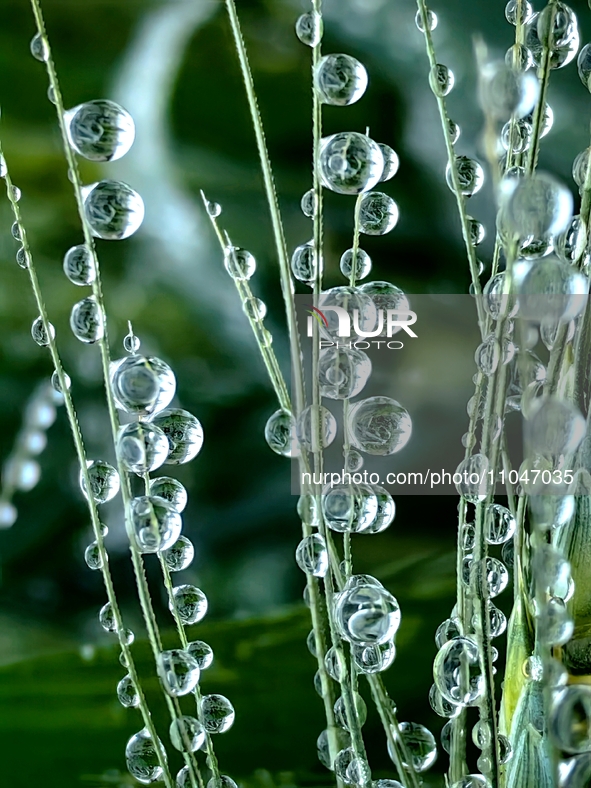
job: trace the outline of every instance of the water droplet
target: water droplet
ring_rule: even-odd
[[[316,577],[324,577],[328,569],[328,554],[324,538],[318,533],[302,538],[296,550],[296,561],[301,570]]]
[[[46,62],[49,58],[49,49],[47,43],[38,32],[31,40],[30,45],[30,50],[33,57],[40,62]]]
[[[51,384],[55,391],[61,394],[63,391],[58,375],[55,370],[51,378]],[[69,376],[62,370],[65,386],[65,390],[70,390],[71,386],[71,380]]]
[[[89,160],[105,162],[118,160],[130,150],[135,137],[135,127],[131,115],[118,104],[109,100],[94,100],[79,105],[63,114],[69,143],[76,153]]]
[[[500,349],[499,344],[494,334],[490,334],[478,348],[475,353],[475,360],[478,367],[484,375],[489,376],[494,373],[498,366],[500,358]]]
[[[477,503],[483,500],[488,496],[491,486],[489,474],[489,463],[487,457],[482,454],[475,454],[460,463],[454,475],[454,483],[459,494],[465,498],[469,503]],[[457,479],[459,474],[460,480]]]
[[[345,456],[345,468],[348,472],[353,473],[360,470],[363,465],[364,460],[361,454],[357,451],[353,449],[349,449]]]
[[[31,258],[29,252],[25,248],[21,246],[16,253],[16,261],[19,266],[24,269],[29,269],[31,262]]]
[[[238,788],[237,783],[233,779],[226,775],[220,775],[219,778],[213,777],[208,781],[206,788]],[[188,785],[187,788],[191,788]]]
[[[393,641],[388,641],[384,643],[376,645],[351,645],[351,654],[357,671],[363,674],[373,674],[385,671],[392,665],[396,655],[396,649]]]
[[[112,180],[104,180],[83,188],[84,211],[86,220],[94,236],[107,240],[121,240],[129,237],[135,233],[143,222],[145,209],[143,201],[139,194],[126,183]]]
[[[348,731],[349,729],[344,698],[341,696],[335,701],[334,708],[335,721],[338,726]],[[367,708],[363,698],[356,691],[354,694],[354,703],[356,710],[356,714],[360,727],[365,724],[367,717]]]
[[[526,30],[526,44],[531,47],[535,59],[538,54],[541,58],[540,48],[546,47],[550,49],[550,68],[560,68],[572,61],[576,55],[579,48],[579,36],[577,19],[573,11],[565,3],[557,2],[554,8],[545,8],[537,15],[533,16]],[[535,46],[535,37],[531,38],[529,34],[535,24],[538,41],[538,47]]]
[[[173,398],[176,390],[176,382],[174,374],[169,366],[158,358],[134,355],[112,363],[110,375],[113,394],[118,408],[126,412],[142,416],[147,416],[157,413],[167,407]]]
[[[301,446],[308,451],[313,452],[319,449],[325,448],[331,444],[336,436],[337,428],[336,420],[332,413],[326,408],[322,406],[315,406],[311,405],[304,409],[301,413],[296,425],[296,429],[297,437]]]
[[[95,503],[102,504],[110,500],[119,492],[120,484],[120,480],[118,472],[109,464],[101,460],[87,461],[87,469],[91,490]],[[82,472],[80,474],[80,486],[82,491],[86,498],[88,497],[85,481]]]
[[[533,16],[533,9],[528,0],[521,0],[521,12],[519,15],[519,0],[509,0],[505,8],[505,17],[509,23],[515,26],[518,24],[524,24]]]
[[[378,501],[376,493],[368,484],[344,484],[325,487],[322,497],[322,509],[327,526],[337,532],[346,532],[355,533],[364,531],[371,527],[376,517],[378,509]]]
[[[388,397],[376,396],[355,402],[350,409],[347,427],[351,443],[359,450],[368,454],[377,455],[391,455],[403,449],[410,439],[412,430],[412,422],[407,410],[395,400]]]
[[[395,151],[389,146],[383,143],[377,143],[380,149],[384,160],[384,167],[380,181],[383,182],[390,180],[397,172],[399,168],[399,158]]]
[[[585,225],[578,214],[576,215],[567,229],[555,239],[555,250],[558,257],[564,262],[572,264],[579,260],[584,254],[587,244],[587,233]]]
[[[298,246],[294,251],[291,258],[291,269],[294,277],[309,286],[313,286],[316,274],[316,257],[314,253],[313,241],[308,243]]]
[[[134,708],[139,706],[140,700],[139,694],[135,685],[130,675],[126,675],[121,679],[117,685],[117,696],[122,706],[129,708]]]
[[[383,235],[389,232],[396,226],[399,216],[399,211],[398,207],[393,199],[387,195],[381,192],[373,191],[363,195],[359,208],[359,228],[360,232],[368,235]]]
[[[370,256],[363,250],[359,248],[356,255],[355,270],[355,280],[359,280],[364,279],[370,273],[372,264]],[[352,248],[343,253],[340,260],[340,269],[342,274],[349,279],[353,269],[354,251]]]
[[[76,303],[72,308],[70,318],[70,327],[75,337],[84,343],[91,344],[102,339],[104,335],[104,320],[101,307],[94,296],[89,296]]]
[[[242,307],[245,314],[251,319],[258,322],[262,321],[265,317],[267,313],[267,308],[265,303],[260,299],[256,297],[249,297],[243,302]]]
[[[317,202],[316,195],[314,189],[309,189],[302,197],[300,203],[301,210],[304,215],[309,218],[314,218],[317,208]]]
[[[502,146],[505,150],[514,154],[519,154],[527,152],[530,147],[532,136],[532,126],[524,119],[508,121],[502,128],[500,138]]]
[[[581,684],[576,684],[565,688],[554,697],[551,710],[549,728],[552,737],[559,748],[569,753],[580,753],[589,751],[591,747],[591,688]]]
[[[484,240],[485,236],[485,229],[482,223],[481,223],[472,217],[468,216],[468,222],[470,237],[470,241],[473,246],[478,246]]]
[[[16,521],[18,514],[15,506],[10,501],[0,501],[0,529],[10,528]]]
[[[547,601],[543,607],[538,613],[538,625],[542,641],[553,646],[558,646],[563,645],[572,637],[574,629],[574,624],[568,613],[566,605],[563,599],[556,597],[552,597]]]
[[[509,47],[505,55],[505,64],[516,71],[520,72],[524,72],[531,68],[534,63],[532,55],[529,49],[522,44],[516,43]]]
[[[187,411],[176,408],[170,408],[162,411],[151,418],[151,423],[160,428],[168,438],[169,446],[169,453],[165,462],[169,465],[183,464],[192,460],[201,450],[203,443],[203,429],[198,419]]]
[[[85,550],[84,556],[86,563],[91,570],[97,570],[102,568],[103,562],[97,542],[92,542]]]
[[[316,68],[314,76],[314,83],[322,102],[326,104],[345,106],[353,104],[361,98],[365,92],[368,82],[368,76],[365,67],[357,59],[345,54],[331,54],[321,58]]]
[[[169,729],[170,740],[174,748],[182,752],[195,752],[201,747],[205,740],[205,731],[200,723],[196,718],[189,716],[182,716],[173,720]]]
[[[322,16],[313,10],[312,12],[302,14],[296,21],[295,30],[298,39],[304,44],[310,47],[314,47],[318,45],[322,39],[323,27]]]
[[[343,638],[352,643],[357,644],[378,645],[392,640],[398,629],[401,617],[399,606],[395,598],[387,590],[380,586],[361,583],[357,584],[348,582],[342,592],[335,596],[335,607],[334,611],[335,621]]]
[[[435,684],[432,684],[429,694],[429,700],[431,707],[435,713],[444,718],[455,718],[461,711],[462,707],[459,705],[451,702],[443,697]]]
[[[48,99],[52,104],[57,105],[57,99],[55,91],[53,85],[50,85],[47,91],[47,95]]]
[[[201,671],[210,667],[213,661],[214,656],[212,648],[208,644],[203,641],[198,640],[189,643],[186,650],[194,658],[198,665]]]
[[[321,143],[320,160],[320,171],[324,187],[341,194],[358,194],[374,187],[379,181],[382,175],[384,167],[384,161],[382,153],[378,145],[367,136],[356,132],[342,132],[323,139]]]
[[[210,217],[214,218],[218,218],[222,212],[222,208],[220,204],[216,202],[208,201],[206,207],[207,212]]]
[[[176,697],[188,694],[195,688],[199,680],[200,672],[197,662],[186,650],[174,649],[161,652],[158,663],[158,674],[167,693],[172,696]]]
[[[435,635],[435,641],[438,648],[441,648],[442,646],[453,638],[461,635],[458,618],[452,617],[443,621],[438,628]]]
[[[573,202],[571,193],[552,176],[539,171],[536,175],[519,178],[505,176],[501,182],[499,190],[499,202],[500,208],[499,219],[503,232],[522,240],[529,238],[540,238],[547,234],[556,235],[565,230],[571,222]]]
[[[160,759],[166,762],[166,752],[159,738],[155,744],[148,731],[144,728],[129,739],[125,749],[127,767],[131,775],[144,785],[161,779],[163,771],[159,763],[157,748],[160,752]]]
[[[435,684],[444,698],[454,704],[463,706],[473,703],[482,694],[483,684],[483,678],[480,672],[478,647],[474,641],[467,637],[460,636],[453,638],[442,646],[435,658],[433,670]]]
[[[248,251],[239,247],[230,246],[225,249],[224,256],[224,264],[226,269],[233,279],[241,281],[250,279],[256,270],[256,261],[253,255]]]
[[[420,11],[417,11],[415,17],[415,23],[420,32],[424,33],[426,29],[432,32],[432,31],[436,29],[438,23],[438,19],[437,15],[433,12],[427,8],[426,13],[426,28],[423,21],[423,17]]]
[[[235,717],[235,711],[230,701],[224,696],[217,694],[211,694],[203,696],[201,704],[201,718],[206,731],[212,734],[222,733],[227,731],[233,725]]]
[[[502,62],[494,62],[485,65],[481,73],[480,96],[480,103],[486,113],[501,121],[511,117],[522,118],[533,110],[538,98],[540,89],[538,80],[532,72],[519,72]]]
[[[176,542],[180,535],[182,524],[181,516],[167,500],[154,496],[139,496],[132,500],[130,506],[130,514],[132,527],[138,550],[143,553],[154,553],[168,549]]]
[[[134,422],[120,428],[117,440],[117,452],[120,462],[128,471],[138,474],[142,474],[156,469],[161,466],[166,459],[169,447],[168,441],[162,430],[152,424],[144,422]]]
[[[441,64],[436,64],[431,70],[429,76],[429,83],[434,94],[439,97],[443,97],[449,94],[453,88],[455,81],[454,73],[446,66]]]
[[[392,522],[395,516],[396,508],[394,500],[388,491],[384,488],[377,485],[373,485],[373,492],[377,499],[377,510],[375,518],[367,526],[362,529],[364,534],[375,534],[384,531]]]
[[[297,456],[299,452],[295,429],[295,424],[292,415],[287,411],[280,409],[271,415],[266,424],[264,434],[268,445],[274,452],[282,456],[287,457]]]
[[[545,593],[552,597],[557,597],[565,601],[569,600],[574,592],[574,585],[571,574],[571,566],[561,553],[549,544],[541,544],[536,547],[533,556],[532,565],[536,588],[543,588]]]
[[[11,226],[11,233],[14,239],[18,241],[22,241],[21,231],[19,226],[17,222],[14,222]]]
[[[150,481],[150,495],[163,498],[172,505],[177,512],[181,513],[186,507],[188,495],[185,488],[180,482],[173,478],[169,477],[158,477]]]
[[[206,614],[208,605],[207,599],[204,593],[199,589],[192,585],[187,584],[178,586],[173,589],[173,593],[174,601],[179,617],[184,624],[194,624],[201,620]]]
[[[163,556],[170,572],[175,572],[181,571],[189,567],[193,560],[194,556],[194,547],[191,541],[186,537],[181,535],[175,543],[169,548],[163,551]]]
[[[99,621],[104,630],[108,632],[117,632],[117,624],[112,606],[110,602],[108,602],[99,610]]]
[[[545,397],[535,408],[527,426],[527,436],[531,447],[534,451],[547,456],[557,457],[574,452],[579,445],[586,432],[586,422],[579,410],[569,402],[553,397]]]
[[[48,346],[55,337],[55,329],[51,323],[47,323],[47,332],[42,319],[43,318],[39,317],[33,321],[31,328],[31,334],[33,339],[39,346],[44,347]]]
[[[64,272],[68,279],[74,284],[79,286],[90,285],[95,281],[96,275],[96,271],[91,253],[86,245],[82,244],[70,248],[64,257],[63,266]]]
[[[509,509],[499,504],[490,504],[487,508],[486,512],[485,531],[485,537],[488,544],[503,544],[513,537],[516,529],[516,522]]]
[[[460,137],[461,131],[460,125],[449,118],[447,120],[447,127],[450,139],[452,145],[455,145]]]
[[[484,181],[484,173],[482,167],[477,161],[465,156],[457,156],[455,159],[455,168],[457,172],[459,188],[462,195],[469,197],[480,191]],[[452,176],[452,171],[449,162],[446,168],[446,180],[449,187],[452,191],[455,191]]]
[[[370,772],[368,763],[364,760],[356,757],[353,748],[349,747],[339,751],[334,760],[334,769],[336,776],[346,784],[352,786],[364,785],[370,783]]]
[[[584,86],[589,90],[591,90],[589,77],[591,77],[591,44],[586,44],[581,50],[578,57],[577,62],[579,76]]]
[[[361,392],[370,376],[372,367],[370,359],[365,352],[352,348],[331,347],[321,351],[319,358],[318,374],[322,396],[336,400],[344,400],[355,396]]]
[[[429,769],[437,757],[437,750],[435,738],[431,732],[424,726],[416,723],[408,722],[400,722],[399,729],[403,741],[410,756],[411,764],[403,764],[406,766],[412,766],[416,772],[423,772]],[[394,763],[397,759],[391,749],[390,742],[388,742],[388,752]]]

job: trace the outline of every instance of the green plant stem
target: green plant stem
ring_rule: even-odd
[[[436,97],[454,193],[458,210],[463,237],[465,245],[474,292],[478,296],[482,291],[479,278],[478,263],[474,246],[471,241],[468,216],[465,204],[465,199],[462,193],[455,161],[456,157],[449,129],[449,119],[445,100],[441,95]],[[416,0],[423,30],[428,60],[431,70],[437,65],[437,61],[428,20],[428,11],[425,0]],[[485,315],[482,309],[481,300],[477,298],[477,304],[479,324],[484,325]]]
[[[108,555],[104,544],[98,510],[91,492],[92,487],[88,470],[86,451],[70,389],[67,383],[62,362],[50,324],[41,289],[18,203],[14,197],[12,181],[7,168],[5,179],[7,193],[28,264],[27,271],[36,305],[48,340],[48,348],[59,383],[79,465],[82,479],[87,492],[86,497],[93,530],[100,557],[101,565],[100,569],[105,587],[108,601],[110,603],[117,629],[117,634],[127,669],[137,691],[139,699],[139,709],[145,726],[154,742],[158,740],[156,729],[140,683],[132,653],[125,639],[125,630],[110,571]],[[158,761],[163,773],[163,778],[167,788],[173,788],[173,782],[166,761],[158,746],[155,749]],[[0,146],[0,157],[4,156]]]
[[[550,49],[542,41],[543,45],[542,57],[538,73],[540,88],[539,99],[534,111],[532,133],[532,139],[527,159],[526,168],[527,175],[533,175],[537,166],[541,137],[542,125],[543,121],[550,73],[551,55]],[[550,29],[553,27],[555,11],[553,8],[553,13],[550,22]],[[555,7],[555,0],[550,0],[548,7]]]
[[[119,420],[110,383],[110,356],[106,314],[103,297],[99,263],[93,237],[85,217],[82,185],[76,158],[69,143],[65,119],[64,106],[60,87],[45,26],[39,0],[31,0],[31,5],[38,33],[45,46],[48,56],[45,62],[50,86],[55,104],[65,157],[69,168],[69,175],[73,188],[86,246],[91,256],[96,273],[92,286],[92,291],[100,311],[104,327],[104,335],[98,342],[100,351],[102,371],[112,437],[115,447],[119,428]],[[121,485],[121,491],[124,508],[126,529],[129,539],[131,556],[139,599],[149,641],[157,665],[162,646],[160,636],[141,555],[136,544],[130,517],[130,505],[132,496],[129,476],[117,455],[117,462]],[[174,702],[162,687],[163,694],[172,720],[177,720],[179,715]],[[198,772],[194,754],[191,751],[188,755],[192,765],[190,770]]]
[[[294,293],[281,215],[261,117],[248,58],[235,5],[234,0],[225,0],[226,5],[244,84],[258,149],[266,196],[269,208],[279,266],[281,285],[285,305],[294,379],[294,397],[296,416],[300,413],[304,406],[304,386],[302,361],[294,299]]]

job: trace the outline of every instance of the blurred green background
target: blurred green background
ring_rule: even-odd
[[[212,644],[217,660],[203,678],[203,690],[226,693],[236,706],[237,720],[231,731],[215,740],[224,771],[252,786],[328,784],[331,777],[316,760],[315,741],[323,727],[322,706],[313,689],[314,662],[305,646],[309,614],[301,602],[304,580],[292,557],[300,535],[288,464],[266,447],[262,429],[276,402],[200,203],[199,188],[223,206],[222,222],[235,243],[249,249],[259,261],[252,288],[270,307],[267,323],[286,376],[289,368],[276,261],[248,111],[223,5],[210,1],[46,0],[43,8],[67,107],[101,96],[120,101],[136,118],[137,143],[124,160],[102,167],[80,162],[85,183],[104,177],[125,179],[143,195],[147,209],[144,225],[132,239],[116,243],[98,241],[113,357],[120,357],[127,321],[132,320],[144,352],[161,356],[177,373],[177,402],[201,419],[206,437],[201,455],[177,474],[190,493],[183,529],[196,545],[196,562],[177,579],[202,586],[211,604],[208,618],[189,633]],[[100,576],[87,568],[82,554],[91,537],[65,414],[59,408],[44,452],[38,456],[42,476],[32,491],[16,493],[17,523],[0,533],[0,746],[4,782],[12,788],[125,784],[124,744],[140,725],[138,713],[119,707],[114,688],[123,674],[112,641],[99,627],[97,613],[105,598]],[[365,130],[400,153],[400,173],[384,187],[400,206],[400,223],[389,236],[363,241],[374,262],[371,278],[389,280],[410,293],[467,292],[468,280],[453,199],[443,179],[445,159],[421,36],[415,26],[412,0],[326,0],[324,51],[351,53],[367,66],[371,83],[363,99],[350,108],[326,108],[324,131]],[[0,90],[2,142],[15,183],[22,189],[22,209],[50,314],[73,389],[89,457],[111,459],[97,348],[79,344],[68,331],[71,304],[85,295],[64,278],[61,262],[66,249],[82,240],[43,66],[29,55],[34,25],[27,0],[3,0],[0,6]],[[432,713],[427,702],[436,627],[454,605],[455,498],[399,497],[396,521],[384,535],[354,539],[355,571],[373,573],[398,597],[403,613],[396,661],[385,677],[402,719],[424,723],[437,734],[444,721]],[[301,196],[311,186],[310,53],[294,36],[293,24],[306,2],[243,0],[238,2],[277,182],[290,250],[311,237],[311,225],[298,208]],[[0,200],[0,455],[4,463],[13,452],[26,404],[51,373],[49,355],[31,341],[30,326],[36,314],[25,273],[16,265],[8,204]],[[504,19],[504,2],[448,0],[432,7],[440,17],[434,36],[439,60],[453,69],[457,84],[449,99],[450,114],[462,127],[457,153],[478,156],[481,119],[476,101],[472,35],[481,32],[494,55],[502,57],[514,32]],[[549,97],[557,120],[542,149],[541,164],[569,182],[573,157],[588,144],[591,103],[573,65],[553,74]],[[103,508],[111,566],[126,619],[138,638],[134,649],[166,737],[136,600],[118,499]],[[327,285],[344,284],[337,263],[352,238],[352,200],[328,194],[326,209]],[[371,713],[365,730],[375,776],[394,776],[377,719]],[[468,209],[487,226],[488,238],[479,250],[489,269],[493,221],[491,192],[488,183]],[[155,563],[147,559],[148,573],[163,629],[171,626]],[[589,6],[582,2],[572,5],[579,14],[583,44],[591,30]],[[445,752],[425,782],[439,785]]]

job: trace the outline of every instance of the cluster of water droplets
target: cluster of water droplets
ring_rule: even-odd
[[[28,492],[36,486],[41,477],[41,466],[36,458],[45,450],[47,443],[47,431],[56,420],[56,407],[63,404],[63,397],[50,383],[44,382],[35,389],[25,406],[22,424],[16,436],[11,452],[4,462],[2,469],[2,488],[0,496],[0,529],[10,528],[17,520],[17,510],[12,500],[14,492]]]

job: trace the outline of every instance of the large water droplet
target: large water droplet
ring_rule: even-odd
[[[411,760],[411,764],[405,764],[405,766],[412,766],[416,772],[423,772],[429,769],[437,757],[437,748],[435,738],[431,732],[424,726],[416,723],[408,722],[402,722],[398,724],[401,736]],[[391,749],[390,742],[388,742],[388,751],[392,760],[396,763],[396,757]]]
[[[335,598],[335,620],[342,636],[351,643],[375,645],[391,641],[399,628],[401,616],[397,601],[388,591],[381,586],[372,585],[363,583],[357,584],[349,581],[343,590]]]
[[[395,400],[388,397],[377,396],[361,400],[353,404],[350,409],[347,427],[351,443],[362,452],[374,455],[389,455],[400,451],[410,439],[412,430],[412,422],[407,410]]]
[[[192,542],[186,537],[181,535],[175,543],[169,548],[163,551],[163,556],[170,572],[175,572],[182,571],[190,566],[194,557],[194,547]]]
[[[435,683],[442,696],[450,702],[457,705],[467,705],[473,703],[481,694],[483,687],[483,678],[480,671],[478,647],[472,639],[460,636],[452,639],[442,646],[435,658],[433,672]]]
[[[204,727],[208,732],[213,734],[226,732],[233,725],[235,717],[235,711],[230,701],[224,696],[217,694],[211,694],[203,696],[201,704],[201,717]]]
[[[175,508],[177,512],[181,513],[186,506],[188,497],[185,487],[177,480],[170,477],[158,477],[150,481],[150,495],[163,498],[171,504]]]
[[[155,553],[169,548],[176,542],[180,535],[182,524],[181,516],[167,500],[154,496],[139,496],[132,500],[130,506],[131,523],[137,546],[141,553]]]
[[[359,208],[359,228],[360,232],[368,235],[383,235],[389,232],[396,226],[399,216],[399,210],[394,200],[384,193],[373,191],[363,195]]]
[[[82,244],[70,248],[64,257],[63,266],[64,272],[69,280],[74,284],[79,286],[90,285],[94,282],[96,275],[93,259],[86,245]]]
[[[117,454],[122,465],[129,471],[137,474],[141,474],[152,471],[161,466],[166,459],[169,448],[168,441],[162,430],[152,424],[144,422],[134,422],[120,428],[117,440]]]
[[[169,453],[166,459],[166,464],[183,464],[192,460],[201,450],[203,443],[203,429],[197,418],[185,410],[174,408],[162,411],[151,418],[151,422],[162,430],[168,439],[169,445]]]
[[[76,303],[72,308],[70,316],[70,327],[75,337],[84,343],[91,344],[102,339],[104,335],[104,318],[102,309],[94,296],[90,296]]]
[[[295,556],[297,564],[303,572],[318,577],[324,577],[328,569],[328,554],[324,538],[318,534],[314,534],[303,538],[297,547]]]
[[[349,349],[337,347],[332,347],[321,351],[318,366],[318,374],[322,396],[336,400],[342,400],[352,398],[361,392],[370,376],[372,367],[370,359],[365,352],[354,348]]]
[[[157,413],[167,407],[173,398],[176,390],[176,382],[174,374],[170,367],[158,358],[134,355],[114,362],[111,368],[110,375],[113,394],[118,408],[128,413],[145,416]]]
[[[135,136],[135,127],[131,115],[118,104],[109,100],[93,100],[77,106],[65,112],[64,117],[69,143],[78,154],[91,161],[114,161],[125,155],[132,146]]]
[[[331,444],[336,436],[337,428],[336,419],[330,411],[322,406],[318,406],[310,405],[301,412],[295,428],[300,445],[308,451],[316,451],[320,449],[325,448]]]
[[[182,752],[195,752],[201,747],[205,740],[205,731],[202,725],[196,718],[189,716],[182,716],[172,721],[169,730],[172,745],[178,750]]]
[[[127,767],[131,775],[141,783],[148,784],[161,779],[163,771],[159,763],[157,748],[160,752],[160,759],[166,762],[166,752],[159,738],[155,744],[148,731],[144,728],[129,739],[125,751]]]
[[[384,161],[382,153],[378,145],[367,136],[356,132],[342,132],[323,139],[321,143],[320,162],[320,171],[324,186],[340,194],[358,194],[374,187],[379,181],[382,175],[384,167]]]
[[[312,12],[302,14],[297,20],[295,26],[295,31],[299,40],[307,46],[314,47],[318,45],[322,39],[323,27],[322,16],[313,10]]]
[[[168,694],[175,697],[186,695],[194,689],[199,681],[200,671],[196,661],[187,651],[180,649],[174,649],[161,652],[158,662],[158,673],[165,689]]]
[[[378,500],[374,491],[369,485],[361,483],[329,486],[324,490],[322,497],[322,509],[325,521],[329,528],[337,532],[345,532],[354,533],[361,532],[370,527],[376,518],[378,507]]]
[[[346,106],[354,103],[362,97],[367,87],[368,77],[365,67],[357,59],[345,54],[331,54],[321,58],[316,68],[314,76],[314,83],[323,103],[341,106]]]
[[[42,318],[38,317],[33,322],[31,328],[31,335],[34,340],[39,346],[44,347],[48,346],[51,340],[55,339],[55,330],[52,324],[48,322],[47,325],[47,331]]]
[[[198,588],[192,585],[186,584],[173,588],[173,594],[174,602],[180,619],[185,624],[194,624],[201,620],[206,614],[208,605],[207,599],[204,593]]]
[[[121,240],[129,237],[137,231],[142,223],[145,211],[143,201],[139,194],[125,183],[111,180],[104,180],[83,188],[84,210],[86,220],[94,236],[107,240]]]
[[[119,492],[120,486],[120,480],[119,475],[115,468],[105,461],[99,460],[94,461],[87,461],[87,469],[91,490],[95,503],[100,504],[104,503],[110,500]],[[86,484],[82,472],[80,472],[80,488],[87,499],[87,493]]]

